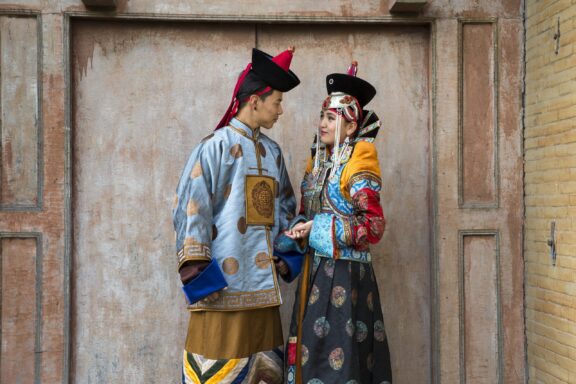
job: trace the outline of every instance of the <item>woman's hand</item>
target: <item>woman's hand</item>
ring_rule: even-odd
[[[305,223],[299,223],[294,226],[290,231],[286,231],[285,234],[290,238],[296,240],[304,239],[308,237],[311,231],[312,226],[313,224],[313,220],[311,220]]]

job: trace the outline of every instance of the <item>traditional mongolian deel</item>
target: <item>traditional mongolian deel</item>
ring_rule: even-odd
[[[174,214],[176,229],[179,264],[200,260],[213,262],[220,268],[215,268],[213,275],[209,267],[189,284],[200,285],[210,293],[226,286],[218,301],[209,303],[202,301],[190,302],[190,310],[213,310],[226,311],[251,309],[281,305],[281,298],[277,278],[273,264],[273,242],[281,228],[287,228],[295,210],[295,198],[280,150],[277,144],[258,131],[254,132],[238,120],[232,119],[229,126],[217,130],[201,143],[190,156],[178,187],[177,204]]]
[[[376,92],[372,86],[352,75],[335,74],[328,76],[327,83],[330,95],[323,105],[323,110],[330,109],[349,121],[358,122],[358,134],[331,150],[317,140],[312,152],[301,187],[302,197],[301,213],[314,222],[309,237],[309,250],[299,283],[287,347],[286,372],[285,382],[289,384],[388,384],[392,383],[390,357],[377,285],[371,262],[370,244],[379,241],[385,229],[385,221],[380,202],[381,178],[376,149],[372,142],[380,126],[377,116],[372,112],[362,110],[362,104],[370,101]],[[336,137],[340,137],[337,127]]]
[[[190,316],[182,369],[182,383],[279,384],[283,379],[282,355],[276,350],[283,343],[279,307],[282,301],[279,288],[277,266],[282,269],[282,279],[291,280],[299,273],[303,251],[289,246],[274,247],[274,242],[280,232],[288,228],[295,212],[295,199],[279,146],[259,131],[263,115],[256,112],[256,104],[278,99],[278,92],[288,91],[300,83],[295,74],[289,70],[293,49],[285,51],[274,57],[254,48],[251,61],[238,79],[229,108],[213,133],[201,141],[189,157],[178,186],[173,213],[178,261],[178,270],[184,283],[183,289],[187,299]],[[281,262],[275,260],[275,256],[284,261],[290,270],[285,272]],[[249,126],[240,121],[237,116],[248,120]]]

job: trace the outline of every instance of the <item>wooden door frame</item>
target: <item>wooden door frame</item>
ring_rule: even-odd
[[[72,82],[70,49],[71,41],[71,22],[81,20],[112,21],[138,21],[192,23],[263,24],[337,25],[342,24],[364,26],[368,25],[391,26],[428,26],[430,39],[429,80],[428,88],[431,113],[429,120],[431,153],[430,163],[431,179],[431,217],[432,223],[430,235],[432,242],[430,252],[430,347],[431,383],[440,384],[440,358],[439,295],[438,288],[439,284],[438,233],[438,202],[436,126],[436,108],[437,60],[436,48],[437,36],[436,18],[422,17],[404,17],[398,16],[364,17],[295,16],[221,15],[204,15],[132,14],[117,15],[113,12],[64,12],[64,32],[65,108],[65,159],[64,208],[64,288],[64,356],[63,373],[64,383],[70,383],[72,338],[71,337],[71,291],[73,227],[72,204]]]

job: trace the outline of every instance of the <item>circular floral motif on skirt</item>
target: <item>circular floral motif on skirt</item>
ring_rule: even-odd
[[[329,363],[333,370],[340,370],[342,367],[344,363],[344,352],[342,348],[338,347],[331,352],[329,358]]]
[[[374,364],[374,360],[373,355],[374,354],[370,353],[367,358],[367,367],[369,371],[372,371]]]
[[[366,339],[368,332],[367,327],[365,323],[361,321],[357,321],[356,324],[356,338],[357,342],[362,342]]]
[[[320,291],[318,287],[314,284],[312,287],[309,299],[309,305],[316,303],[319,298],[320,295]]]
[[[315,321],[314,326],[314,332],[317,336],[321,338],[325,337],[329,333],[330,329],[330,325],[326,319],[325,317],[320,317]]]
[[[350,297],[353,305],[356,306],[358,298],[358,292],[356,288],[354,288],[351,290]]]
[[[333,278],[334,274],[334,264],[333,260],[329,259],[325,262],[324,266],[324,270],[326,274],[329,278]]]
[[[351,338],[354,334],[355,328],[355,326],[353,322],[352,319],[349,319],[346,323],[345,330],[346,328],[346,332]]]
[[[314,378],[310,380],[306,383],[309,384],[325,384],[322,381],[316,378]]]
[[[305,345],[301,345],[301,363],[303,367],[308,361],[309,357],[309,352],[308,348]]]
[[[366,301],[367,303],[368,309],[371,311],[373,311],[373,293],[371,292],[369,293],[368,293]]]
[[[377,320],[374,324],[374,337],[377,341],[382,342],[384,341],[385,337],[385,331],[384,324],[381,320]]]
[[[331,300],[331,302],[334,307],[339,308],[343,305],[346,300],[346,291],[343,287],[339,286],[337,286],[332,289]]]

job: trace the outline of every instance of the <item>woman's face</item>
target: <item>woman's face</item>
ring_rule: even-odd
[[[356,122],[349,122],[341,116],[340,118],[341,124],[340,133],[340,137],[336,139],[337,114],[330,110],[322,110],[320,116],[320,121],[319,125],[320,135],[320,141],[324,144],[331,147],[336,143],[341,143],[345,140],[346,136],[349,136],[353,134],[356,128]]]

